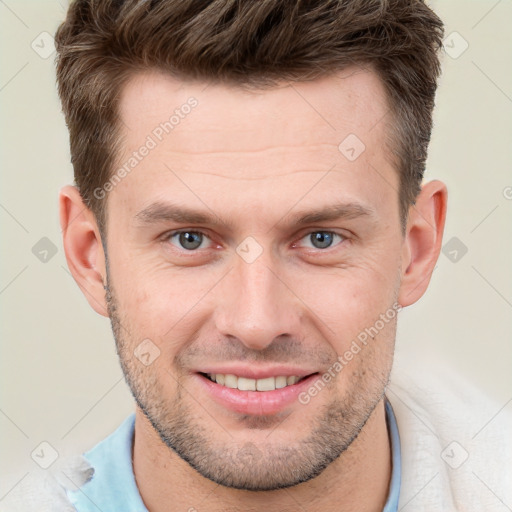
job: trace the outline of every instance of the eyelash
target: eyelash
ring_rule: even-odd
[[[307,248],[310,250],[321,252],[327,252],[341,244],[342,242],[346,241],[348,237],[339,233],[335,231],[323,230],[314,230],[304,234],[299,240],[302,240],[307,237],[315,233],[326,233],[332,235],[337,236],[342,240],[337,244],[332,245],[324,249],[314,248]],[[198,230],[180,229],[182,230],[178,230],[166,233],[162,238],[164,242],[170,242],[172,238],[183,233],[192,233],[199,234],[209,239],[211,238],[204,231]],[[191,254],[196,253],[200,251],[200,249],[196,249],[188,250],[184,248],[180,248],[182,252]],[[293,245],[295,246],[295,241]]]

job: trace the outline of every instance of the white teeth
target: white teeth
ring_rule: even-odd
[[[235,389],[238,387],[238,378],[234,375],[230,374],[226,374],[225,376],[225,380],[224,385],[227,387]]]
[[[255,391],[256,389],[256,380],[254,379],[246,378],[242,377],[238,377],[238,388],[239,390],[248,391]]]
[[[275,388],[278,389],[282,388],[287,386],[287,377],[285,376],[279,376],[275,378]]]
[[[257,391],[270,391],[275,389],[276,387],[276,380],[273,376],[268,378],[259,379],[255,381],[256,387]]]
[[[301,378],[297,376],[284,376],[270,377],[259,379],[254,379],[242,377],[238,377],[232,374],[206,374],[210,379],[218,384],[234,389],[238,389],[244,391],[270,391],[283,388],[290,385],[296,384]]]

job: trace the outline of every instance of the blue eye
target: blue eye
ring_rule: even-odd
[[[203,240],[204,234],[200,232],[194,231],[181,231],[170,234],[169,240],[173,240],[176,236],[181,249],[182,248],[191,251],[198,249],[201,245]]]
[[[317,232],[312,232],[308,234],[305,238],[309,238],[314,248],[319,249],[326,249],[333,245],[334,238],[337,237],[342,241],[345,239],[342,236],[336,233],[327,231],[315,231]]]

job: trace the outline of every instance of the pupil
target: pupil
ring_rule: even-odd
[[[314,234],[313,233],[314,241],[315,242],[319,242],[319,248],[325,248],[330,246],[332,242],[332,236],[330,233],[324,232],[318,232]]]
[[[190,250],[195,249],[200,246],[201,242],[199,233],[185,232],[180,235],[180,242],[183,247]]]

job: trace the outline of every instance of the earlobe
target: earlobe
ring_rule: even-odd
[[[104,284],[106,283],[106,277],[105,258],[99,230],[94,214],[84,203],[77,188],[73,186],[66,186],[61,189],[59,196],[60,221],[63,238],[63,245],[69,270],[91,306],[95,311],[104,316],[108,316],[106,304]]]
[[[402,252],[402,279],[399,297],[399,303],[405,307],[417,301],[426,291],[436,264],[441,249],[443,232],[445,223],[447,203],[447,188],[442,182],[435,180],[424,185],[414,205],[410,208]]]

